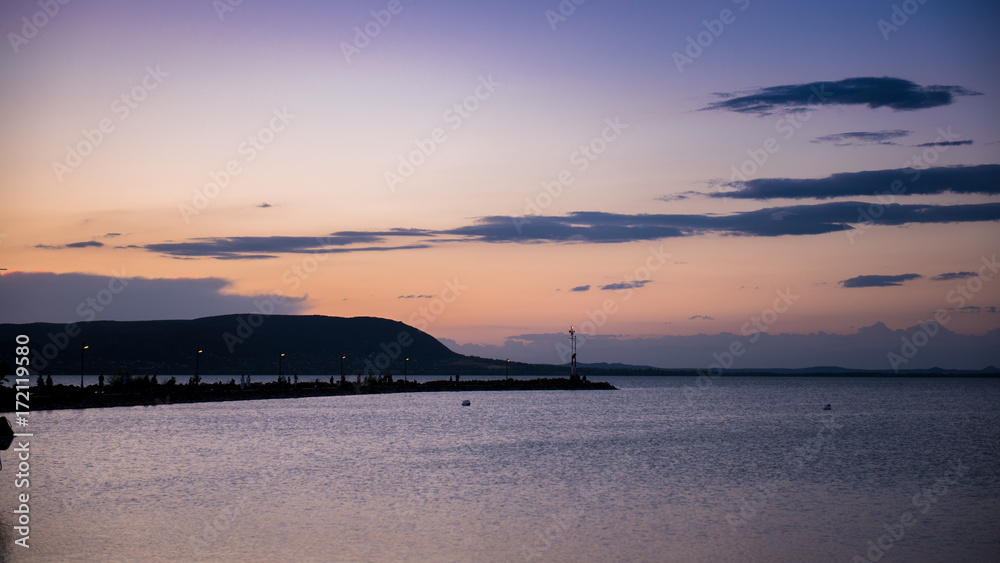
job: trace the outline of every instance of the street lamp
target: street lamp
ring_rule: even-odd
[[[199,378],[200,368],[200,355],[204,352],[200,349],[198,349],[196,355],[196,371],[195,376]]]
[[[404,382],[406,381],[407,375],[407,363],[409,359],[408,357],[406,358],[404,358]]]
[[[85,344],[81,344],[81,389],[84,389],[84,350],[88,349],[89,345]]]
[[[279,380],[281,379],[282,375],[282,358],[286,355],[283,353],[279,353]]]
[[[505,377],[508,377],[509,373],[509,364],[510,360],[508,359],[506,359],[505,366]]]
[[[345,374],[344,369],[344,360],[347,356],[342,354],[340,363],[341,371],[342,378],[343,378]]]

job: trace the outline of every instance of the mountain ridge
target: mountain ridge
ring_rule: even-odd
[[[320,315],[268,315],[242,313],[186,319],[131,321],[93,321],[66,324],[50,323],[0,324],[0,341],[9,343],[0,350],[0,358],[10,366],[14,365],[15,338],[20,334],[28,335],[32,374],[75,375],[82,373],[92,375],[125,372],[137,374],[190,375],[279,374],[323,375],[380,373],[441,375],[453,373],[483,375],[569,375],[570,367],[566,362],[540,363],[520,362],[458,353],[428,333],[399,321],[369,316],[343,317]],[[984,369],[944,369],[934,366],[922,369],[878,370],[827,365],[799,368],[764,368],[734,365],[724,370],[725,375],[928,375],[941,374],[977,376],[999,373],[994,364]],[[697,376],[706,367],[664,368],[618,362],[578,363],[580,374]]]

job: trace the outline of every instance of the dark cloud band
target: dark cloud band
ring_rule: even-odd
[[[812,179],[762,178],[727,184],[736,190],[710,194],[715,198],[764,199],[787,198],[797,199],[810,198],[823,199],[841,197],[868,196],[887,193],[898,195],[924,195],[946,193],[1000,195],[1000,165],[940,167],[923,169],[900,169],[833,174],[825,178]]]
[[[912,274],[890,275],[862,275],[839,282],[842,287],[847,288],[891,287],[892,286],[900,286],[904,282],[922,278],[921,274]]]
[[[939,85],[921,86],[909,80],[890,77],[858,77],[829,82],[817,82],[766,87],[742,94],[724,93],[718,95],[724,99],[712,103],[702,109],[709,110],[722,110],[767,115],[779,111],[795,111],[822,105],[862,105],[874,108],[886,107],[899,111],[925,109],[952,104],[955,96],[982,95],[959,86],[943,86]]]

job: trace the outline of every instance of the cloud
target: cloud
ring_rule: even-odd
[[[931,280],[936,281],[949,281],[977,276],[978,274],[974,272],[953,272],[951,273],[947,273],[941,274],[937,276],[932,277]]]
[[[105,238],[112,238],[121,236],[121,233],[113,232],[111,232],[104,235]]]
[[[966,306],[964,307],[960,307],[953,309],[957,312],[961,314],[974,314],[993,313],[997,313],[997,306],[978,307],[980,306]]]
[[[848,132],[823,136],[812,140],[813,143],[831,143],[837,146],[860,146],[876,144],[899,146],[892,140],[912,134],[914,132],[907,130],[900,130],[884,130],[872,132]]]
[[[272,205],[266,202],[265,202],[258,205],[256,206],[259,208],[271,208],[272,206]]]
[[[921,86],[909,80],[890,77],[857,77],[831,82],[816,82],[765,87],[739,95],[732,93],[716,94],[724,99],[712,103],[702,109],[709,110],[724,110],[765,116],[778,111],[796,111],[820,105],[865,105],[872,109],[886,107],[899,111],[917,110],[950,105],[955,96],[982,95],[959,86]]]
[[[839,282],[844,288],[857,288],[880,287],[900,286],[903,282],[923,278],[918,274],[904,274],[900,275],[862,275]]]
[[[533,216],[526,218],[495,216],[481,218],[475,224],[442,232],[453,235],[462,235],[468,240],[499,243],[514,242],[522,243],[565,242],[612,243],[690,236],[715,233],[740,236],[763,236],[812,235],[851,230],[851,224],[892,225],[897,226],[912,223],[939,223],[993,221],[1000,220],[1000,203],[943,206],[930,204],[889,204],[881,206],[883,213],[877,218],[861,213],[872,205],[864,202],[850,201],[768,208],[724,215],[640,214],[633,215],[598,212],[576,212],[563,216]]]
[[[235,259],[269,259],[283,253],[321,253],[319,254],[426,248],[426,244],[398,246],[386,246],[348,247],[355,244],[384,242],[386,236],[425,236],[427,231],[398,229],[389,231],[372,232],[343,231],[320,237],[298,236],[249,236],[202,238],[192,239],[181,243],[169,242],[145,245],[145,249],[175,257],[190,258],[199,258],[206,257],[224,260]]]
[[[788,198],[800,199],[805,198],[823,199],[854,196],[869,196],[888,193],[895,194],[891,187],[896,182],[902,182],[902,188],[897,187],[898,195],[924,195],[946,193],[1000,195],[1000,165],[986,165],[939,167],[920,170],[910,169],[897,169],[833,174],[825,178],[811,179],[765,178],[734,182],[726,185],[738,188],[734,191],[710,194],[715,198],[759,199]]]
[[[442,233],[487,242],[623,242],[631,240],[664,238],[683,236],[685,231],[675,226],[646,221],[638,216],[622,216],[597,212],[577,212],[564,217],[546,216],[517,217],[501,216],[489,216],[478,219],[474,224],[449,230]]]
[[[470,243],[478,242],[532,244],[553,243],[617,243],[714,234],[765,237],[813,235],[852,230],[854,224],[898,226],[909,224],[999,221],[1000,203],[957,205],[912,204],[879,204],[881,213],[877,218],[867,213],[871,203],[853,201],[766,208],[724,215],[708,214],[619,214],[602,212],[580,211],[561,216],[490,216],[478,218],[471,224],[452,229],[436,231],[415,229],[365,232],[338,232],[326,237],[292,236],[199,238],[185,241],[148,244],[142,248],[180,259],[212,258],[222,260],[253,260],[272,259],[283,253],[311,253],[322,254],[420,249],[447,242]],[[359,243],[385,243],[389,237],[410,237],[419,236],[426,239],[416,244],[387,246],[353,246]]]
[[[584,285],[575,287],[569,290],[572,292],[585,292],[590,290],[591,289],[591,285],[587,284],[589,285]]]
[[[41,244],[35,245],[35,248],[46,249],[63,249],[76,248],[99,247],[104,247],[105,245],[98,241],[85,241],[81,242],[76,242],[63,245],[47,245]]]
[[[401,295],[396,298],[399,299],[431,299],[434,297],[431,295],[427,295],[423,294],[419,295],[415,295],[411,294],[412,295]]]
[[[665,195],[658,198],[659,200],[669,202],[680,201],[688,199],[693,195],[703,195],[699,192],[691,191],[686,191],[688,192],[677,193]]]
[[[638,281],[619,282],[600,286],[600,290],[624,290],[642,288],[647,284],[652,282],[654,280],[636,280]]]
[[[715,319],[714,317],[702,315],[696,315],[689,317],[688,320],[699,320],[714,321]]]
[[[91,320],[135,320],[186,319],[225,314],[254,312],[258,310],[257,304],[271,298],[275,314],[300,314],[307,308],[306,298],[268,295],[250,295],[231,293],[232,281],[220,278],[120,278],[80,273],[41,273],[11,272],[0,277],[0,322],[16,323],[45,322],[69,323]]]
[[[972,145],[974,141],[970,140],[960,140],[956,141],[943,141],[929,142],[915,145],[915,147],[947,147],[967,145]]]

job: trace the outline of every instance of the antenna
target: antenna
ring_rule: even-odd
[[[571,379],[575,379],[577,376],[577,364],[576,341],[576,331],[572,325],[569,331],[571,346]]]

